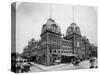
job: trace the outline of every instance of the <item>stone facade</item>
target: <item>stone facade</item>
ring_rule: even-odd
[[[63,36],[62,38],[61,30],[59,26],[58,27],[58,23],[57,25],[54,20],[50,18],[50,19],[47,20],[46,24],[43,25],[41,33],[41,40],[36,43],[34,44],[36,45],[31,45],[31,47],[32,47],[30,51],[31,51],[31,54],[30,55],[34,57],[34,55],[37,62],[38,63],[46,65],[50,65],[62,63],[66,62],[70,62],[74,59],[72,58],[78,57],[82,59],[85,55],[85,57],[88,56],[89,49],[90,45],[89,40],[85,37],[81,35],[81,33],[80,28],[76,25],[77,24],[73,22],[68,28],[66,32],[66,36]]]

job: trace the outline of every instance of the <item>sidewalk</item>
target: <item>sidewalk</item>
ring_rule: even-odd
[[[89,60],[85,60],[87,61],[83,61],[79,63],[79,66],[76,66],[71,63],[61,64],[49,66],[41,65],[42,64],[37,64],[31,63],[34,65],[30,68],[32,68],[32,71],[34,71],[34,69],[38,69],[35,71],[56,71],[65,70],[69,70],[82,69],[88,69],[90,65]]]
[[[53,70],[58,68],[65,67],[71,64],[60,64],[51,66],[47,66],[39,64],[36,64],[32,63],[33,65],[39,67],[37,68],[41,68],[41,69],[46,71],[49,70]]]
[[[73,68],[73,64],[69,63],[71,64],[66,64],[61,66],[50,69],[48,70],[51,71],[58,71],[65,70],[69,70]]]

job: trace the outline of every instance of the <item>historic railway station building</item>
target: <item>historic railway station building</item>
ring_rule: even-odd
[[[66,35],[64,36],[62,36],[60,26],[56,24],[56,22],[51,18],[49,18],[46,23],[46,25],[45,23],[42,27],[41,36],[40,34],[41,39],[42,40],[40,40],[36,43],[34,44],[36,45],[32,45],[30,50],[31,51],[29,55],[27,56],[29,56],[38,63],[46,65],[51,65],[53,64],[60,63],[70,62],[74,59],[72,58],[78,57],[76,58],[81,58],[81,59],[85,57],[85,58],[89,56],[90,53],[88,52],[90,52],[89,49],[90,44],[88,39],[84,36],[81,35],[81,33],[80,29],[77,25],[77,24],[73,22],[67,29],[66,31]],[[26,55],[29,51],[27,49],[26,51]],[[25,52],[24,53],[25,55]]]

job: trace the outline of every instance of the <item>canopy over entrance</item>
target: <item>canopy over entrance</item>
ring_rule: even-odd
[[[62,56],[66,56],[70,57],[74,56],[74,57],[78,55],[76,54],[62,54]]]
[[[75,57],[77,56],[74,54],[63,54],[61,57],[61,62],[64,63],[70,63],[74,58]]]

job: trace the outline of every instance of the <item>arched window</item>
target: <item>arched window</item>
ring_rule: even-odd
[[[56,53],[56,49],[55,48],[54,53]]]

